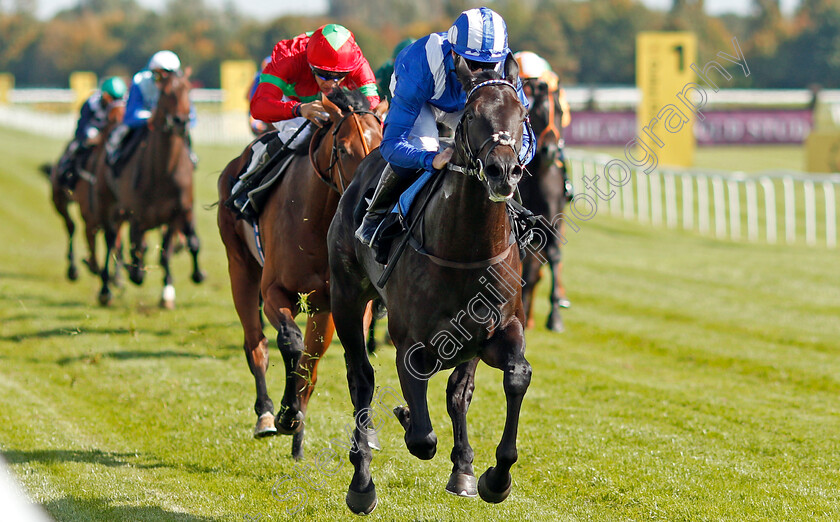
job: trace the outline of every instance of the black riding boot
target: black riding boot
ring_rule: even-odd
[[[388,165],[384,171],[375,190],[363,220],[355,233],[355,237],[363,244],[367,246],[372,246],[372,242],[375,238],[379,227],[386,216],[392,209],[401,193],[414,181],[414,177],[402,178]]]

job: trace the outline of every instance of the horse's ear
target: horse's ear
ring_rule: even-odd
[[[343,114],[342,110],[335,104],[326,96],[322,94],[322,103],[324,107],[330,115],[331,119],[336,119],[340,118]]]
[[[509,53],[506,58],[504,66],[504,70],[505,80],[512,84],[512,85],[516,85],[516,81],[519,75],[519,66],[513,54]]]
[[[374,113],[381,120],[387,112],[389,108],[389,101],[384,97],[374,109]]]
[[[465,91],[469,91],[473,85],[475,76],[467,64],[465,59],[456,53],[453,52],[453,58],[455,67],[456,75],[463,87]]]

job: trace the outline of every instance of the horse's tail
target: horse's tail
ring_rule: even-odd
[[[53,165],[49,163],[42,163],[38,168],[42,173],[46,175],[47,178],[50,178],[53,167]]]

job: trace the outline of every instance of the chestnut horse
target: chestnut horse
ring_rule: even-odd
[[[428,379],[438,371],[454,368],[447,385],[447,408],[453,424],[454,446],[451,455],[453,467],[446,491],[460,496],[480,496],[487,502],[502,502],[511,491],[510,469],[517,459],[516,438],[521,403],[530,381],[531,368],[524,356],[524,312],[521,301],[519,248],[513,238],[505,200],[511,197],[524,170],[517,159],[527,112],[520,102],[514,86],[519,72],[516,62],[510,55],[504,65],[504,79],[495,70],[472,72],[464,60],[456,57],[456,75],[467,93],[465,110],[455,133],[455,151],[447,168],[434,176],[441,189],[431,195],[427,186],[417,199],[429,198],[424,210],[412,209],[411,214],[423,214],[412,243],[395,263],[389,279],[382,288],[377,286],[384,267],[375,261],[374,253],[353,237],[361,218],[364,194],[374,185],[386,162],[376,150],[360,166],[355,179],[342,198],[328,235],[333,316],[337,333],[345,349],[348,384],[356,418],[350,460],[355,469],[346,498],[347,506],[356,514],[369,514],[378,502],[370,470],[371,452],[368,441],[373,434],[370,407],[374,391],[374,374],[365,347],[362,317],[366,302],[379,295],[388,309],[388,328],[396,350],[397,370],[407,407],[399,406],[394,411],[404,428],[407,450],[422,460],[432,459],[438,442],[430,421],[426,395]],[[476,481],[472,468],[473,452],[467,437],[466,416],[474,386],[474,374],[479,360],[502,370],[507,409],[503,435],[496,451],[496,463]]]
[[[131,262],[129,269],[129,279],[139,286],[145,277],[144,256],[146,250],[145,233],[149,230],[160,227],[164,230],[160,258],[160,263],[164,271],[161,307],[174,308],[175,291],[169,263],[174,247],[174,240],[179,232],[184,234],[193,262],[192,281],[201,283],[205,277],[198,264],[200,243],[196,234],[193,211],[193,175],[194,165],[190,157],[189,133],[190,113],[190,84],[187,76],[172,74],[162,81],[158,102],[148,123],[148,134],[118,173],[109,172],[107,178],[112,190],[112,196],[106,234],[106,244],[110,255],[120,224],[127,220],[129,224]],[[107,256],[105,266],[101,272],[102,286],[99,296],[101,304],[109,304],[111,297]]]
[[[81,217],[84,224],[85,237],[88,248],[88,257],[82,260],[92,274],[99,275],[100,267],[96,254],[96,234],[102,229],[105,222],[105,207],[103,203],[108,196],[108,189],[104,178],[106,171],[104,144],[111,130],[122,121],[126,106],[114,103],[108,112],[107,123],[99,135],[100,141],[93,146],[84,163],[76,165],[79,177],[73,189],[69,189],[61,183],[59,168],[60,162],[55,165],[45,165],[40,168],[50,177],[52,201],[55,208],[64,221],[68,237],[67,261],[68,260],[67,278],[74,282],[78,277],[78,270],[75,259],[73,240],[75,225],[68,207],[73,201],[78,204]],[[116,259],[115,278],[119,277],[120,258],[119,253]]]
[[[567,308],[569,304],[561,278],[562,265],[561,250],[565,229],[562,216],[567,201],[565,194],[565,167],[561,159],[562,120],[563,114],[558,97],[558,91],[550,89],[546,82],[538,79],[528,79],[523,88],[534,97],[530,110],[530,119],[535,133],[538,137],[536,154],[527,167],[532,176],[526,176],[519,185],[523,205],[536,215],[543,217],[542,226],[535,230],[536,238],[523,261],[523,279],[526,283],[523,289],[523,302],[527,319],[526,327],[533,327],[533,306],[535,287],[541,278],[542,264],[547,262],[551,277],[550,310],[547,320],[547,329],[561,333],[564,329],[560,308]]]
[[[371,113],[367,98],[358,91],[334,90],[323,102],[331,120],[320,130],[313,134],[308,155],[296,154],[281,179],[275,183],[259,217],[257,225],[264,256],[263,266],[254,245],[255,230],[249,223],[236,217],[223,203],[230,197],[232,185],[250,160],[252,143],[242,154],[227,165],[219,178],[218,227],[226,250],[234,304],[244,331],[244,352],[256,385],[255,412],[258,418],[253,433],[256,438],[278,434],[293,434],[292,454],[297,460],[303,457],[304,418],[317,378],[317,363],[331,342],[334,330],[329,308],[329,291],[326,235],[341,194],[350,182],[359,163],[381,140],[381,118],[388,105],[383,102]],[[277,343],[285,365],[285,390],[278,415],[274,416],[274,406],[266,387],[269,351],[260,313],[260,299],[264,299],[263,313],[278,332]],[[308,314],[304,338],[294,320],[302,311]]]

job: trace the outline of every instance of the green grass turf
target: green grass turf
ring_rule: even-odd
[[[539,328],[526,335],[534,379],[524,400],[511,496],[499,506],[450,496],[443,491],[450,469],[451,429],[444,402],[445,375],[431,379],[429,401],[440,450],[432,461],[419,461],[406,452],[397,420],[384,417],[372,470],[380,500],[371,520],[840,520],[840,359],[840,282],[837,275],[837,252],[819,248],[738,244],[611,219],[602,214],[571,235],[565,251],[565,279],[573,306],[564,316],[567,332],[558,336]],[[340,446],[340,459],[320,464],[339,468],[331,477],[318,472],[317,454],[329,455],[330,439],[341,437],[352,419],[341,348],[336,340],[323,359],[307,423],[307,457],[295,468],[288,438],[252,439],[254,386],[241,349],[242,334],[231,303],[223,253],[212,210],[198,210],[198,231],[203,241],[202,262],[210,277],[201,287],[188,282],[190,262],[183,253],[173,261],[179,300],[175,311],[159,311],[160,270],[152,268],[144,286],[122,288],[108,310],[95,305],[98,280],[85,272],[76,284],[64,280],[65,235],[49,203],[47,183],[35,166],[58,155],[62,144],[0,129],[2,207],[0,216],[0,451],[30,495],[58,520],[286,520],[294,509],[298,520],[352,519],[343,501],[352,468]],[[481,365],[468,418],[477,474],[492,466],[505,412],[500,372]],[[202,160],[195,177],[199,207],[213,202],[216,174],[237,149],[198,147]],[[378,385],[397,388],[393,348],[385,346],[373,360]],[[283,388],[279,353],[272,347],[269,390],[278,402]],[[538,324],[544,322],[547,310],[544,285],[537,306]],[[153,247],[146,260],[155,265]]]

